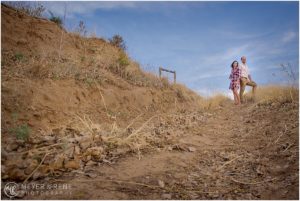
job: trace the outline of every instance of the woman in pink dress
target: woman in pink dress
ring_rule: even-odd
[[[231,65],[231,75],[230,73],[229,79],[231,80],[229,88],[230,89],[233,91],[234,99],[235,104],[238,105],[240,104],[240,97],[238,91],[240,87],[240,76],[241,78],[240,70],[238,66],[238,62],[236,61],[234,61]]]

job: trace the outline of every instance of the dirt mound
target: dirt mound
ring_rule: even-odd
[[[155,114],[176,111],[191,111],[197,109],[202,98],[182,85],[176,84],[170,84],[166,79],[160,79],[153,75],[142,71],[137,63],[131,60],[124,51],[99,38],[86,38],[76,34],[67,32],[56,24],[45,19],[35,18],[1,4],[2,25],[2,102],[2,132],[3,170],[2,174],[4,179],[23,180],[27,177],[33,178],[54,174],[56,170],[72,169],[69,165],[79,168],[93,160],[90,149],[97,147],[103,149],[95,159],[100,162],[107,153],[107,142],[103,142],[103,138],[115,133],[124,134],[123,129],[127,132],[136,132],[136,127]],[[137,148],[141,149],[154,140],[145,139],[138,143],[129,142],[124,153]],[[83,136],[88,137],[89,145],[83,148],[78,138]],[[39,168],[38,176],[30,174],[43,158],[43,166]],[[130,125],[133,118],[138,118],[134,125]],[[94,141],[96,136],[100,139],[98,144]],[[116,146],[118,142],[108,142]],[[54,164],[55,168],[46,164]],[[53,156],[52,151],[59,155]],[[88,155],[85,151],[89,148]],[[44,158],[45,153],[49,154]]]

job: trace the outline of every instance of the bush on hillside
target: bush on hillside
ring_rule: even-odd
[[[121,36],[117,34],[118,35],[114,35],[111,39],[109,39],[110,44],[112,44],[114,46],[119,48],[123,50],[126,50],[126,46],[125,42],[122,37],[123,36]]]
[[[50,10],[49,12],[50,16],[49,20],[55,23],[59,26],[62,27],[63,23],[62,19],[58,16],[55,16]]]

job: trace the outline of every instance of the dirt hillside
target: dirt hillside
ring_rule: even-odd
[[[83,38],[78,35],[66,32],[54,23],[47,20],[31,17],[2,5],[2,74],[2,127],[4,132],[15,124],[28,124],[36,134],[47,134],[56,129],[64,129],[72,124],[78,124],[77,116],[88,118],[97,123],[106,123],[110,125],[115,122],[119,126],[123,127],[129,124],[131,119],[143,113],[150,115],[159,111],[164,112],[178,109],[191,110],[199,106],[200,97],[183,86],[170,84],[165,80],[161,80],[151,74],[145,73],[140,69],[138,64],[130,59],[123,51],[111,45],[102,39],[94,38]],[[119,61],[124,58],[130,63],[125,66]]]
[[[299,110],[298,89],[282,88],[260,89],[257,100],[248,102],[239,107],[233,105],[231,101],[221,96],[205,100],[181,84],[172,84],[149,73],[143,72],[137,63],[129,58],[125,52],[102,39],[81,37],[80,35],[66,32],[56,24],[45,19],[34,18],[1,4],[1,51],[1,90],[2,94],[1,111],[1,169],[2,183],[13,182],[20,184],[39,184],[43,183],[68,185],[71,189],[53,189],[54,194],[41,193],[39,189],[33,189],[34,193],[29,193],[19,186],[16,197],[24,199],[222,199],[298,199],[299,176],[298,171],[298,114]],[[1,194],[3,198],[7,198],[3,188]]]

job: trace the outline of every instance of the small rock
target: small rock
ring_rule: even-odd
[[[41,137],[35,136],[29,136],[29,142],[32,144],[40,144],[44,141],[43,140]]]
[[[189,193],[189,195],[191,199],[191,200],[195,200],[199,198],[199,195],[197,193],[191,192],[193,193]]]
[[[97,176],[97,174],[96,173],[88,172],[90,173],[85,173],[85,175],[92,178],[96,178]]]
[[[219,198],[219,194],[212,194],[212,198]]]
[[[74,148],[74,153],[75,155],[79,155],[80,153],[80,147],[76,145]]]
[[[170,194],[162,194],[161,198],[162,196],[162,199],[171,199],[172,197],[172,195]]]
[[[6,146],[6,150],[9,152],[16,151],[18,148],[18,144],[16,143],[11,143],[13,144],[9,144]]]
[[[191,152],[195,152],[196,150],[196,148],[192,147],[188,147],[188,151]]]
[[[38,171],[37,171],[32,175],[32,179],[35,180],[36,180],[43,177],[44,176],[42,172]]]
[[[81,141],[80,146],[82,150],[86,150],[87,148],[91,146],[91,142],[89,141],[84,141],[86,142],[82,142]]]
[[[90,161],[92,159],[91,155],[89,155],[86,157],[86,161]]]
[[[53,170],[57,170],[63,168],[63,163],[65,159],[65,158],[64,154],[59,154],[55,159],[53,163],[52,162],[51,167]]]
[[[87,166],[94,166],[98,164],[98,163],[91,160],[89,161],[84,165]]]
[[[67,148],[64,152],[65,153],[67,157],[72,158],[73,158],[74,152],[74,146],[71,146]]]
[[[68,143],[73,144],[71,143],[76,143],[76,139],[74,138],[67,138],[66,141]]]
[[[104,149],[101,147],[91,147],[93,148],[88,148],[85,153],[85,155],[90,155],[98,159],[100,158],[102,154]]]
[[[112,164],[112,162],[106,159],[102,159],[103,162],[105,163]]]
[[[263,175],[264,173],[262,166],[258,166],[256,169],[257,174],[259,175]]]
[[[69,160],[71,161],[67,161],[64,165],[65,168],[70,169],[76,169],[80,168],[80,161],[78,160]]]
[[[52,143],[55,142],[56,138],[53,136],[44,136],[43,139],[44,142]]]
[[[158,180],[158,183],[161,188],[164,188],[165,186],[165,184],[162,180]]]
[[[277,105],[275,102],[270,105],[273,106],[273,107]]]

